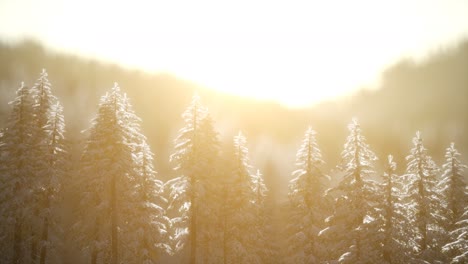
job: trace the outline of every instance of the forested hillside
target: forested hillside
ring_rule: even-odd
[[[339,160],[338,148],[346,133],[342,124],[347,122],[353,117],[357,117],[368,132],[370,142],[379,156],[409,150],[408,139],[417,130],[424,132],[431,151],[439,162],[442,158],[441,154],[449,141],[455,141],[464,153],[468,148],[468,141],[464,136],[468,129],[468,105],[465,98],[468,98],[468,42],[461,43],[456,47],[435,52],[431,56],[420,62],[405,60],[389,68],[383,75],[379,86],[333,102],[327,102],[304,109],[289,109],[272,102],[258,102],[250,99],[231,96],[211,91],[188,81],[166,74],[153,74],[131,69],[127,69],[107,63],[51,51],[32,41],[0,45],[0,124],[4,124],[9,107],[6,103],[12,99],[20,81],[31,83],[43,67],[47,69],[57,95],[64,104],[70,139],[81,140],[80,131],[87,127],[88,121],[96,109],[99,96],[115,82],[119,83],[132,99],[137,112],[144,120],[142,126],[150,144],[161,157],[168,157],[171,150],[171,141],[177,130],[180,113],[196,90],[208,106],[224,141],[241,129],[252,139],[251,145],[255,159],[263,168],[274,167],[275,176],[281,179],[292,169],[293,153],[302,132],[309,124],[322,134],[318,140],[325,146],[324,155],[329,161],[326,166],[331,170]],[[157,161],[158,169],[170,178],[171,170],[165,160]],[[258,153],[271,153],[262,157],[255,155]],[[396,155],[396,160],[402,162],[403,158]],[[310,87],[310,89],[321,89],[321,87]],[[321,73],[311,72],[311,76]]]
[[[79,107],[66,114],[60,98],[71,99],[69,95],[56,96],[47,71],[43,69],[35,81],[20,83],[11,99],[0,134],[0,262],[5,263],[182,263],[464,263],[468,260],[467,225],[468,191],[462,158],[456,140],[462,141],[463,135],[455,134],[465,127],[465,122],[453,123],[453,130],[439,127],[444,121],[421,118],[392,124],[398,128],[392,135],[404,140],[406,125],[416,120],[427,127],[405,139],[408,149],[395,151],[392,155],[376,155],[371,142],[366,139],[371,126],[354,118],[347,122],[337,123],[353,112],[370,122],[372,114],[378,115],[386,112],[363,112],[364,98],[375,104],[382,90],[367,96],[359,96],[342,106],[349,113],[341,115],[317,114],[318,109],[332,109],[332,103],[307,110],[286,110],[268,103],[243,102],[239,98],[229,105],[231,111],[251,107],[251,112],[227,115],[216,100],[229,97],[205,94],[215,110],[214,116],[198,94],[177,114],[159,113],[160,118],[178,129],[174,135],[169,128],[167,136],[168,155],[154,152],[141,125],[151,119],[155,109],[149,108],[143,118],[133,108],[135,101],[116,83],[102,94],[83,134],[76,131],[81,116]],[[290,179],[284,186],[271,180],[282,174],[289,155],[283,148],[271,153],[272,145],[288,144],[296,138],[288,128],[289,118],[292,124],[302,121],[307,128],[290,170],[282,179]],[[423,136],[436,132],[454,142],[446,145],[440,162],[433,160],[430,148],[448,139],[428,140]],[[318,131],[304,117],[308,111],[313,111],[318,124],[333,120],[345,136],[330,130]],[[392,133],[374,127],[374,141],[387,143]],[[151,136],[161,142],[158,123],[150,122],[155,130]],[[339,161],[326,157],[323,150],[340,153]],[[252,156],[247,138],[255,145],[264,145]],[[257,163],[263,154],[266,165],[264,169]],[[283,129],[268,134],[268,127]],[[234,136],[230,135],[236,124],[239,132]],[[280,192],[288,193],[286,198],[277,199]],[[318,140],[323,135],[335,143]],[[253,136],[247,137],[241,132],[245,129]],[[161,172],[157,164],[170,168]],[[84,102],[71,100],[70,105]],[[405,160],[400,162],[394,160],[394,156]],[[221,127],[216,125],[222,116]],[[275,115],[274,109],[283,115]]]

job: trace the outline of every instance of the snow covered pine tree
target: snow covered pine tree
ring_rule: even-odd
[[[276,249],[277,244],[276,240],[271,237],[274,233],[273,230],[272,218],[271,214],[269,214],[266,202],[267,198],[268,189],[264,182],[263,176],[259,170],[252,175],[253,187],[253,191],[255,194],[255,200],[252,202],[255,207],[256,215],[255,226],[257,226],[255,234],[255,241],[254,246],[258,256],[262,263],[274,263],[279,260],[278,258],[279,255]]]
[[[338,192],[338,197],[335,202],[334,211],[332,215],[326,219],[326,228],[320,232],[319,236],[323,236],[328,252],[327,258],[329,261],[338,260],[339,263],[351,263],[355,264],[368,263],[383,263],[382,251],[379,240],[380,238],[377,219],[378,215],[376,205],[378,201],[378,193],[377,184],[369,179],[373,171],[373,163],[377,158],[369,148],[364,137],[361,132],[361,128],[356,119],[348,126],[350,133],[344,146],[344,150],[342,153],[342,168],[345,174],[338,186],[329,191]]]
[[[25,254],[24,250],[26,247],[27,235],[24,230],[27,214],[33,210],[29,202],[30,198],[29,191],[27,187],[30,182],[33,168],[31,160],[35,158],[30,155],[33,142],[33,129],[34,125],[33,106],[33,100],[31,94],[31,89],[25,86],[23,82],[17,92],[17,97],[10,103],[13,108],[3,132],[2,139],[0,143],[0,170],[1,174],[0,195],[0,214],[2,225],[1,224],[0,244],[1,242],[0,252],[5,262],[16,264],[21,263]]]
[[[199,96],[195,95],[190,104],[182,116],[186,125],[180,130],[175,142],[175,151],[170,158],[176,169],[181,175],[167,183],[167,187],[171,189],[168,209],[170,213],[177,212],[173,218],[173,238],[176,242],[174,251],[179,251],[187,245],[184,240],[188,240],[188,255],[189,263],[204,262],[212,262],[212,260],[204,259],[210,255],[200,253],[207,250],[210,236],[216,234],[217,230],[212,230],[216,225],[207,224],[206,220],[215,223],[219,222],[215,204],[220,201],[211,197],[214,188],[213,178],[216,177],[215,170],[219,152],[219,143],[217,134],[214,129],[213,122],[207,109],[201,105]],[[220,241],[212,239],[211,244],[220,246]]]
[[[263,195],[262,192],[266,191],[259,174],[251,174],[251,167],[248,155],[248,150],[245,137],[240,132],[234,139],[234,143],[232,151],[228,155],[230,162],[228,166],[228,173],[226,181],[225,195],[223,213],[225,220],[223,224],[224,248],[224,256],[223,263],[263,263],[261,247],[268,247],[264,240],[265,236],[262,218],[259,218],[259,213],[262,209],[263,204],[262,200]]]
[[[51,116],[44,127],[46,134],[47,141],[44,145],[44,162],[49,165],[45,168],[44,174],[43,193],[41,198],[42,204],[39,215],[42,220],[42,225],[40,229],[39,245],[40,245],[39,264],[45,264],[48,257],[51,251],[55,252],[57,257],[59,254],[59,248],[61,245],[63,236],[59,228],[60,222],[59,214],[54,210],[59,202],[59,194],[63,180],[68,171],[68,159],[67,147],[64,135],[65,129],[65,125],[63,113],[63,108],[58,101],[51,108],[49,113]]]
[[[61,183],[66,175],[67,167],[67,155],[64,135],[65,129],[65,125],[63,113],[63,108],[56,97],[52,94],[47,72],[44,68],[42,72],[32,89],[32,93],[34,102],[33,110],[35,119],[32,152],[35,157],[33,165],[34,169],[34,178],[31,183],[31,204],[34,208],[29,215],[29,227],[31,248],[30,257],[32,263],[36,263],[39,258],[41,264],[45,263],[48,254],[48,248],[54,249],[62,243],[57,240],[61,237],[56,228],[59,220],[53,210],[56,197],[60,190]],[[50,242],[51,238],[55,241],[54,245]],[[48,236],[51,231],[53,236]]]
[[[443,246],[442,250],[450,263],[468,263],[468,200],[467,185],[462,174],[463,170],[467,168],[467,166],[461,163],[460,158],[461,154],[457,150],[452,142],[445,155],[446,161],[442,167],[444,171],[439,186],[444,196],[444,199],[446,203],[444,209],[447,221],[445,227],[449,236],[449,242]]]
[[[306,132],[304,138],[296,156],[296,164],[297,168],[292,175],[294,178],[290,181],[288,198],[289,200],[288,224],[286,230],[286,263],[319,263],[320,257],[319,258],[320,244],[317,238],[319,231],[324,227],[323,224],[328,209],[324,193],[325,184],[328,180],[327,176],[320,171],[320,167],[324,162],[315,137],[316,133],[310,126]]]
[[[436,187],[438,182],[437,175],[438,169],[432,158],[428,155],[419,131],[413,139],[413,147],[407,157],[408,163],[405,178],[405,196],[407,212],[410,227],[408,231],[409,244],[407,249],[412,252],[411,257],[412,261],[428,261],[433,262],[438,260],[442,261],[443,257],[440,252],[440,245],[437,244],[439,240],[444,234],[441,224],[442,220],[442,198]]]
[[[98,113],[91,126],[81,162],[80,185],[82,189],[81,206],[78,214],[82,217],[74,224],[74,230],[79,235],[78,239],[81,246],[88,254],[92,264],[99,263],[135,263],[136,259],[140,263],[155,263],[158,259],[158,248],[168,248],[163,238],[167,230],[163,220],[164,208],[157,203],[161,200],[156,198],[160,192],[161,182],[155,179],[155,173],[150,163],[153,156],[148,147],[145,138],[141,133],[139,126],[139,120],[134,113],[126,96],[121,94],[119,86],[115,84],[111,91],[101,98]]]
[[[392,264],[399,263],[407,263],[405,256],[407,252],[405,231],[407,223],[406,214],[401,201],[403,189],[402,177],[396,174],[396,164],[393,160],[393,155],[388,155],[387,163],[385,166],[385,171],[383,175],[383,182],[381,185],[382,195],[381,204],[376,207],[382,210],[381,228],[383,231],[384,236],[383,243],[383,257],[386,263]]]

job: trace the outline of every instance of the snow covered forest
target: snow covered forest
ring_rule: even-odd
[[[314,131],[312,124],[304,133],[302,142],[297,142],[297,154],[287,191],[287,202],[279,208],[273,208],[267,201],[269,193],[263,174],[250,160],[247,138],[240,131],[230,142],[229,146],[223,146],[213,118],[197,94],[181,115],[183,124],[175,138],[170,158],[153,153],[141,128],[141,123],[152,121],[140,119],[129,98],[117,83],[101,97],[96,114],[82,135],[85,139],[76,156],[76,147],[67,140],[64,111],[44,69],[34,84],[21,84],[11,101],[8,119],[0,132],[0,262],[5,263],[231,263],[468,263],[468,192],[463,164],[456,142],[446,146],[444,163],[436,164],[425,147],[424,134],[416,131],[413,138],[408,138],[409,152],[377,157],[365,138],[366,132],[357,119],[350,120],[347,137],[340,139],[342,143],[341,161],[338,165],[339,173],[330,173],[324,169],[320,141],[321,131]],[[159,174],[154,159],[167,160],[178,176],[167,181]],[[274,219],[274,210],[281,210],[285,218]],[[405,158],[405,162],[396,164],[392,155]],[[397,174],[397,166],[403,169]]]

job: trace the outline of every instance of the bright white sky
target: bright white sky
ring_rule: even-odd
[[[468,36],[468,1],[454,0],[391,0],[385,1],[361,0],[347,1],[243,0],[223,1],[219,0],[185,1],[177,0],[157,1],[153,0],[109,1],[83,0],[78,1],[40,0],[0,0],[0,38],[12,40],[33,37],[57,49],[112,61],[131,67],[138,67],[150,71],[169,72],[213,89],[261,99],[272,99],[291,106],[299,106],[346,94],[360,87],[374,84],[382,70],[402,57],[420,58],[440,47],[451,46]]]

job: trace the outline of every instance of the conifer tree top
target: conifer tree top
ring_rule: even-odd
[[[356,118],[354,118],[351,123],[348,127],[350,133],[346,141],[342,155],[342,162],[340,168],[348,173],[354,173],[357,168],[363,175],[367,175],[373,173],[373,162],[378,159],[367,143],[365,138],[362,134],[361,128]]]
[[[39,77],[34,85],[35,88],[40,87],[40,88],[45,90],[45,92],[50,92],[51,83],[49,82],[48,78],[48,74],[45,69],[42,69],[42,71]]]
[[[462,164],[459,158],[461,155],[455,147],[455,143],[452,142],[448,148],[447,147],[445,155],[446,161],[447,162],[442,165],[443,169],[445,169],[445,173],[446,173],[455,167],[458,170],[454,173],[459,173],[463,172],[465,168],[468,168],[466,165]]]
[[[251,167],[248,156],[248,149],[246,146],[246,137],[241,133],[243,132],[239,131],[237,136],[234,137],[234,140],[235,154],[238,160],[241,164],[238,164],[240,169],[241,168],[245,168],[246,169],[245,173],[248,175],[250,174],[249,171]]]
[[[413,147],[410,152],[410,154],[406,158],[408,162],[407,169],[407,173],[412,174],[416,174],[421,173],[427,176],[428,174],[438,169],[432,158],[427,154],[427,150],[423,144],[423,140],[419,131],[417,131],[415,136],[412,141],[413,143]]]

